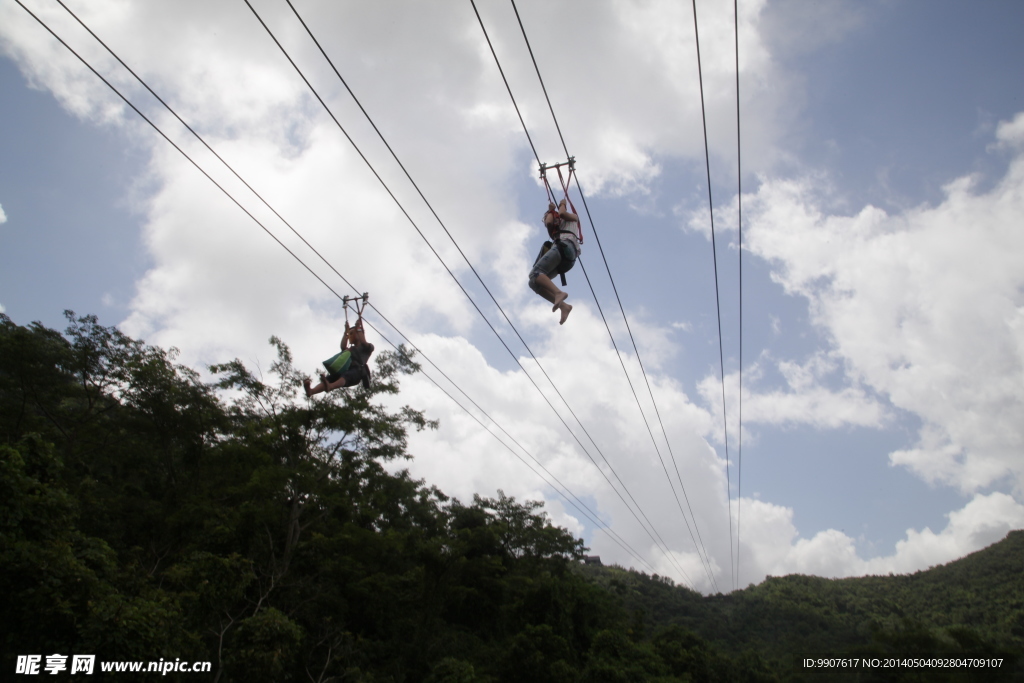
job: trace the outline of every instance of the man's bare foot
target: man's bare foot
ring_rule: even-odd
[[[303,380],[303,386],[307,397],[311,397],[311,380],[307,378]]]
[[[568,294],[564,292],[558,292],[553,300],[554,304],[552,308],[552,312],[557,311],[564,300],[568,297]]]
[[[562,303],[560,307],[561,312],[560,325],[564,323],[567,319],[572,309],[571,305]]]

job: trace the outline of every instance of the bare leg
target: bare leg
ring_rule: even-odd
[[[541,273],[536,276],[533,289],[541,296],[554,304],[552,310],[554,312],[560,312],[560,324],[564,324],[568,316],[572,309],[571,305],[564,302],[568,294],[560,290],[547,275]]]
[[[344,377],[342,377],[335,381],[336,382],[326,384],[326,391],[332,390],[346,386],[346,382]]]
[[[567,304],[563,302],[554,307],[560,311],[560,325],[565,323],[572,309],[571,305]]]
[[[307,397],[310,397],[315,394],[322,393],[327,390],[325,384],[322,382],[313,387],[307,390]]]
[[[307,397],[323,392],[327,390],[327,383],[323,375],[321,377],[321,382],[314,387],[310,388],[310,380],[305,380],[303,382]]]
[[[326,375],[321,375],[321,382],[314,387],[310,388],[310,380],[305,380],[303,382],[307,397],[342,387],[346,385],[345,380],[343,377],[332,383],[328,383]]]
[[[532,289],[541,296],[550,302],[555,303],[557,295],[563,294],[546,274],[540,273],[534,279]]]

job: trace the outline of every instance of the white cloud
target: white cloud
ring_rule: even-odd
[[[1024,527],[1024,507],[1008,495],[1000,493],[994,493],[987,495],[976,495],[963,509],[948,513],[949,525],[937,534],[926,528],[920,532],[908,530],[906,539],[897,543],[896,552],[890,557],[874,559],[868,562],[870,573],[879,574],[886,571],[907,572],[946,562],[1001,540],[1009,531]]]
[[[1024,211],[1024,155],[1018,151],[1006,174],[989,192],[976,192],[969,177],[957,179],[945,188],[946,197],[937,207],[924,206],[893,215],[869,205],[851,217],[825,213],[814,181],[765,179],[759,191],[745,202],[750,216],[749,249],[773,264],[773,276],[788,292],[807,298],[814,323],[828,333],[836,358],[842,358],[850,387],[864,385],[886,397],[894,406],[917,415],[924,423],[915,447],[891,453],[892,464],[906,466],[927,481],[946,483],[971,493],[1011,475],[1017,486],[1024,482],[1024,423],[1018,418],[1024,410],[1024,233],[1018,228]],[[1022,119],[1019,115],[1013,124],[1000,125],[1000,139],[1012,140]]]
[[[2,205],[0,205],[0,224],[4,223],[8,220],[6,215],[3,209]]]
[[[885,416],[884,409],[861,389],[847,386],[838,392],[816,385],[783,392],[779,391],[762,394],[753,394],[745,391],[744,399],[745,419],[750,423],[777,424],[808,424],[818,428],[834,429],[843,426],[857,426],[880,427]]]
[[[1018,147],[1024,144],[1024,112],[1019,112],[1012,121],[1005,121],[998,124],[996,131],[996,137],[999,145],[1006,147]]]
[[[866,560],[859,557],[854,539],[835,529],[824,530],[809,538],[800,538],[792,520],[794,510],[760,501],[747,499],[742,500],[741,535],[741,585],[760,582],[766,575],[807,574],[831,577],[909,573],[949,562],[1001,540],[1009,531],[1024,527],[1024,507],[1007,494],[992,493],[987,495],[978,494],[961,509],[948,513],[948,525],[937,534],[927,527],[921,532],[908,528],[905,540],[898,541],[892,554]]]
[[[757,390],[764,377],[763,364],[772,361],[765,353],[759,361],[745,368],[742,396],[744,429],[743,442],[749,444],[751,436],[745,427],[754,424],[795,426],[803,425],[818,429],[835,429],[845,427],[861,427],[878,428],[886,425],[890,418],[885,406],[863,386],[848,381],[843,375],[840,364],[836,358],[819,351],[802,364],[789,361],[775,361],[775,366],[785,382],[785,389]],[[732,444],[737,437],[735,431],[739,423],[739,394],[740,378],[738,371],[725,375],[728,426]],[[709,374],[698,383],[698,391],[710,411],[718,416],[722,414],[722,382],[717,374]],[[708,436],[721,442],[721,431],[715,428]],[[836,388],[830,385],[845,382],[849,385]]]
[[[0,48],[18,62],[32,87],[51,92],[67,110],[79,117],[105,123],[123,122],[124,107],[120,99],[110,91],[97,88],[95,77],[65,48],[20,7],[12,1],[0,4]],[[114,61],[93,40],[81,40],[80,30],[75,34],[72,25],[73,20],[58,5],[29,5],[29,9],[61,35],[66,36],[65,41],[102,71],[108,70]],[[120,14],[115,3],[95,3],[94,7],[82,7],[80,16],[87,22],[102,25],[109,21],[117,22]],[[123,84],[125,80],[114,77],[114,81]]]

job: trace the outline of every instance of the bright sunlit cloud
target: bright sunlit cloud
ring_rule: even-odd
[[[775,276],[786,290],[807,299],[815,323],[828,333],[852,387],[862,383],[883,395],[897,407],[919,416],[924,423],[915,446],[891,454],[893,464],[907,467],[927,481],[945,483],[970,493],[1011,476],[1018,487],[1024,480],[1024,467],[1019,456],[1024,445],[1024,424],[1017,418],[1024,409],[1024,234],[1019,227],[1024,208],[1024,155],[1017,151],[1005,176],[988,192],[977,192],[970,176],[947,184],[945,199],[936,206],[921,206],[894,216],[869,205],[850,217],[825,212],[813,181],[765,179],[757,194],[750,197],[750,250],[772,262]],[[1000,125],[1000,141],[1019,141],[1020,116],[1011,124]]]

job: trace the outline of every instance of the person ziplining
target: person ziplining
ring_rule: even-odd
[[[542,219],[550,239],[544,243],[529,274],[529,285],[532,290],[553,304],[552,312],[560,312],[560,324],[564,324],[573,307],[565,301],[569,295],[557,287],[552,279],[555,274],[559,274],[562,286],[566,285],[565,273],[573,267],[581,252],[582,234],[579,220],[568,194],[568,185],[561,172],[561,167],[568,166],[569,182],[574,171],[574,158],[570,157],[567,162],[551,165],[541,164],[540,170],[549,198],[548,208]],[[556,206],[546,173],[551,168],[556,169],[562,186],[564,197]]]
[[[368,302],[368,294],[364,293],[361,297],[342,297],[345,310],[345,330],[341,342],[341,351],[322,363],[327,372],[320,374],[321,382],[311,389],[311,379],[304,379],[303,384],[307,398],[320,393],[348,386],[352,386],[361,382],[364,388],[369,389],[371,378],[368,362],[375,346],[367,341],[363,327],[362,312]],[[350,303],[355,310],[357,318],[355,324],[350,327],[348,319],[348,312]]]

